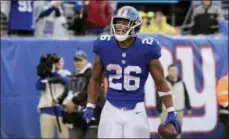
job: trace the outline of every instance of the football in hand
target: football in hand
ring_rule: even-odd
[[[178,133],[173,123],[169,123],[165,125],[161,124],[160,124],[158,128],[158,132],[163,139],[176,139],[179,134]]]

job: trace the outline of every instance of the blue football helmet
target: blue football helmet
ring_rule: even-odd
[[[122,7],[118,10],[116,15],[114,16],[113,17],[111,22],[112,32],[115,36],[115,38],[119,41],[123,41],[127,39],[128,38],[135,37],[140,30],[140,29],[142,22],[141,16],[140,16],[138,11],[133,7],[129,6],[125,6],[123,7]]]

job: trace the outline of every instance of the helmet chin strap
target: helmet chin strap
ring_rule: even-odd
[[[115,35],[115,38],[119,41],[125,41],[128,37],[129,36],[123,35]]]
[[[132,36],[129,36],[129,34],[132,29],[130,29],[123,35],[118,35],[115,33],[114,32],[115,38],[119,41],[124,41],[128,38]]]

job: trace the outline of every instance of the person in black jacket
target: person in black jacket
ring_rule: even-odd
[[[196,7],[193,11],[191,18],[191,31],[192,35],[196,35],[205,34],[203,35],[215,34],[219,32],[219,22],[223,20],[224,20],[224,18],[222,10],[218,6],[213,4],[212,1],[213,0],[202,0],[202,4]]]
[[[88,62],[86,53],[83,51],[77,51],[75,56],[74,58],[75,70],[70,77],[69,88],[70,92],[69,92],[66,100],[70,99],[70,100],[66,105],[65,109],[63,113],[64,116],[63,121],[65,123],[69,123],[73,125],[73,126],[74,127],[69,130],[69,134],[70,138],[82,139],[84,137],[82,136],[91,137],[96,137],[97,131],[98,130],[93,130],[89,131],[89,126],[94,125],[98,125],[100,115],[102,107],[98,105],[97,109],[97,113],[94,114],[95,120],[91,123],[87,124],[85,120],[82,117],[83,109],[85,108],[87,100],[87,87],[89,83],[92,73],[92,67],[91,63]]]

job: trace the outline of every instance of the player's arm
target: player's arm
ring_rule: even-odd
[[[97,55],[96,54],[95,59],[93,66],[93,70],[92,74],[88,87],[87,92],[88,96],[87,101],[87,105],[85,111],[83,115],[83,117],[88,124],[93,118],[94,109],[96,105],[97,98],[99,94],[99,91],[102,79],[103,70],[103,64],[102,64],[99,56]]]
[[[88,104],[92,104],[95,105],[97,98],[99,94],[100,86],[102,81],[103,69],[104,71],[103,66],[103,64],[102,64],[99,56],[97,55],[96,54],[95,59],[93,66],[93,70],[91,78],[89,83],[87,92],[88,94]]]
[[[157,90],[158,90],[159,95],[161,98],[165,106],[168,111],[174,111],[172,97],[172,93],[165,79],[164,74],[163,68],[159,60],[160,59],[154,59],[152,60],[151,60],[149,68],[151,70],[149,70],[151,75],[155,82]]]
[[[151,45],[151,46],[147,47],[150,49],[146,52],[148,52],[147,63],[149,63],[149,71],[151,75],[155,82],[156,88],[158,92],[158,94],[165,106],[168,113],[167,112],[167,117],[165,121],[163,122],[163,126],[169,124],[167,123],[172,123],[174,126],[178,134],[182,133],[181,132],[181,127],[177,117],[173,103],[172,94],[172,92],[164,76],[164,71],[159,59],[161,56],[161,48],[159,44],[156,40],[152,39],[145,41],[143,41],[143,43],[147,43]],[[174,131],[173,133],[175,133]]]

